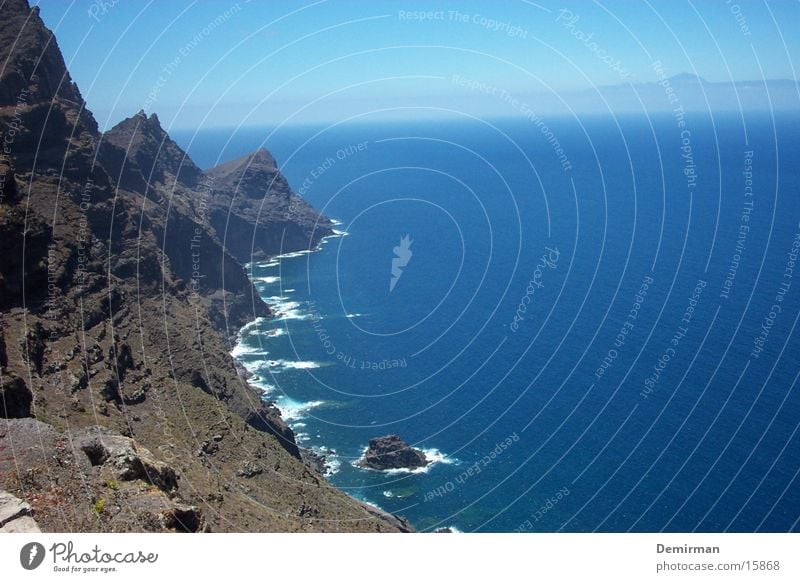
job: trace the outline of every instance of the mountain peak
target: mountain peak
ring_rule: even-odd
[[[266,195],[278,195],[287,198],[290,194],[290,189],[285,179],[278,170],[277,162],[269,151],[262,147],[254,152],[216,166],[207,171],[206,175],[211,177],[219,186],[239,193],[249,198],[262,198]]]
[[[0,3],[0,112],[0,133],[5,133],[9,124],[15,123],[24,127],[24,131],[16,130],[15,149],[19,152],[15,160],[16,170],[21,173],[45,167],[50,163],[57,164],[71,160],[63,166],[77,169],[81,164],[72,162],[77,157],[93,155],[91,146],[78,148],[78,143],[86,146],[97,133],[97,125],[91,113],[86,109],[82,95],[70,76],[53,34],[44,24],[37,8],[31,9],[26,0],[10,0]],[[69,132],[63,129],[71,125]]]
[[[77,95],[63,59],[52,32],[46,28],[39,15],[38,7],[30,8],[26,0],[14,0],[3,3],[0,24],[0,60],[3,64],[2,68],[4,89],[11,89],[5,94],[0,94],[0,106],[12,104],[24,89],[34,94],[27,97],[38,101],[53,100],[57,95],[79,103],[83,100]]]
[[[162,139],[167,134],[162,127],[159,119],[155,113],[148,115],[144,109],[140,109],[136,114],[123,120],[110,130],[117,132],[123,128],[127,128],[132,131],[139,126],[141,132],[149,132]]]
[[[27,103],[40,102],[52,102],[57,99],[60,107],[80,117],[89,129],[96,132],[95,120],[80,106],[85,102],[67,70],[66,65],[53,33],[46,27],[39,14],[38,5],[31,8],[26,0],[8,0],[1,3],[2,17],[0,21],[0,59],[3,81],[0,85],[0,107],[14,105],[22,95]]]
[[[104,162],[114,171],[123,172],[122,183],[132,189],[141,188],[144,184],[153,180],[165,183],[171,175],[192,186],[198,180],[202,172],[182,149],[172,140],[164,129],[155,113],[148,117],[144,109],[132,116],[123,120],[103,135],[104,147]]]
[[[252,154],[250,161],[252,163],[261,163],[268,164],[274,167],[277,167],[277,164],[274,158],[266,148],[262,147]]]

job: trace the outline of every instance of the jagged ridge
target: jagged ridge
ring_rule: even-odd
[[[214,221],[229,197],[233,214],[252,227],[258,251],[269,255],[276,249],[268,235],[279,221],[252,222],[251,207],[239,211],[236,200],[253,199],[230,188],[227,178],[235,179],[235,171],[202,173],[164,132],[156,116],[141,113],[101,136],[66,68],[52,34],[24,0],[7,0],[0,8],[0,132],[15,136],[1,161],[0,227],[4,234],[0,252],[0,415],[6,418],[33,416],[54,436],[44,448],[29,445],[23,464],[16,465],[14,455],[0,454],[0,487],[29,502],[44,531],[144,531],[177,529],[181,516],[216,531],[406,530],[408,524],[370,509],[332,488],[299,460],[293,437],[274,408],[264,403],[237,372],[226,341],[248,318],[269,314],[237,260],[244,248],[231,246]],[[74,473],[89,453],[59,448],[68,434],[96,434],[95,424],[117,445],[148,449],[160,477],[134,463],[134,479],[167,484],[181,504],[170,516],[152,513],[161,503],[143,503],[140,513],[124,515],[105,470],[84,468],[81,479]],[[0,423],[0,453],[25,441],[31,418]],[[309,230],[305,221],[325,222],[306,206],[298,225],[305,246],[314,245],[325,230]],[[264,166],[280,182],[275,162],[260,152],[248,166]],[[285,190],[265,197],[279,209],[295,197]]]

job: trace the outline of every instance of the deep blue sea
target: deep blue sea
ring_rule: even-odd
[[[265,146],[273,153],[292,186],[338,224],[342,236],[327,238],[320,250],[249,265],[257,289],[279,315],[245,327],[235,354],[254,374],[252,382],[281,407],[302,445],[328,454],[329,480],[352,495],[410,519],[421,531],[450,526],[462,531],[798,531],[800,514],[800,364],[797,326],[800,307],[800,115],[753,113],[690,116],[553,118],[540,125],[526,119],[353,123],[325,127],[253,128],[174,135],[203,168]],[[394,432],[435,460],[424,471],[383,474],[354,467],[370,438]]]

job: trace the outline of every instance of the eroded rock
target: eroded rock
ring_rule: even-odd
[[[413,469],[427,466],[429,462],[422,451],[411,447],[397,435],[389,435],[371,439],[367,450],[362,458],[358,463],[359,466],[376,470],[401,469]]]
[[[0,491],[0,532],[7,533],[40,533],[38,525],[32,516],[31,505],[5,491]]]
[[[263,469],[252,460],[244,463],[237,473],[240,476],[246,478],[251,478],[262,473],[263,473]]]
[[[0,533],[42,533],[36,521],[31,516],[23,516],[6,524],[0,528]]]
[[[8,523],[14,520],[31,514],[31,508],[29,504],[5,491],[0,491],[0,526],[4,526]]]
[[[246,418],[246,422],[255,429],[272,434],[276,437],[283,448],[297,459],[301,459],[300,451],[296,443],[294,433],[290,427],[284,421],[279,410],[273,405],[268,403],[264,403],[258,408],[250,412]]]
[[[174,469],[168,465],[156,459],[149,450],[137,446],[133,439],[122,436],[95,432],[75,438],[75,443],[78,449],[83,450],[91,466],[101,466],[103,471],[109,471],[113,477],[122,481],[130,481],[138,479],[151,483],[163,491],[170,491],[176,489],[178,485],[178,477]]]

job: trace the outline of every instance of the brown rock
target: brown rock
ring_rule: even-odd
[[[170,491],[177,488],[178,477],[174,469],[165,463],[156,460],[150,451],[144,448],[137,447],[133,439],[100,431],[96,429],[89,429],[88,434],[80,435],[73,441],[77,448],[83,451],[92,466],[100,466],[105,470],[110,471],[114,478],[124,481],[139,479],[150,483],[164,491]]]
[[[422,451],[412,448],[397,435],[389,435],[371,439],[368,448],[363,457],[357,464],[362,467],[377,470],[400,469],[413,469],[427,466],[429,462]]]
[[[272,434],[277,438],[282,447],[294,457],[301,460],[300,452],[296,443],[294,433],[282,418],[279,409],[273,405],[268,403],[263,403],[256,409],[250,412],[246,418],[247,423],[258,430]]]

